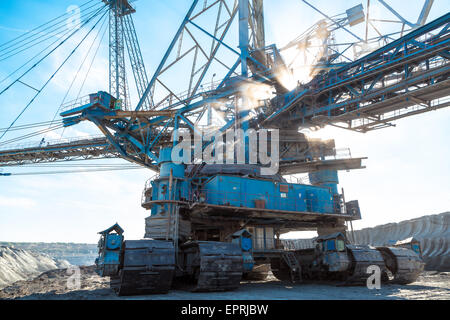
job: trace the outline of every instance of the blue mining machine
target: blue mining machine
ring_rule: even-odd
[[[91,95],[89,103],[64,111],[61,115],[69,126],[84,120],[93,121],[124,159],[149,167],[159,173],[147,181],[142,197],[142,207],[152,212],[145,220],[145,240],[124,240],[123,231],[117,224],[102,232],[96,264],[99,275],[111,277],[111,286],[121,295],[168,292],[174,282],[181,281],[191,284],[194,291],[210,291],[231,290],[239,286],[242,279],[265,279],[271,271],[276,278],[285,281],[299,282],[303,280],[336,279],[355,284],[366,283],[369,266],[377,266],[384,281],[407,283],[414,282],[424,267],[419,250],[411,245],[376,247],[351,243],[345,225],[361,218],[358,200],[346,201],[343,192],[339,193],[338,171],[362,168],[362,158],[337,157],[333,140],[310,139],[298,131],[299,122],[309,126],[346,121],[358,132],[388,126],[388,121],[377,121],[373,115],[354,128],[352,122],[366,117],[361,107],[371,108],[371,114],[386,114],[396,108],[406,108],[413,102],[407,100],[397,103],[398,93],[390,95],[396,88],[377,86],[385,78],[405,69],[404,64],[420,64],[428,56],[422,50],[430,50],[432,56],[440,55],[429,47],[446,48],[439,36],[425,46],[417,44],[417,39],[431,28],[448,24],[449,16],[424,26],[355,62],[343,64],[336,63],[330,58],[310,83],[297,85],[288,91],[280,75],[289,71],[275,45],[265,46],[262,31],[262,1],[255,1],[249,7],[249,1],[239,0],[236,8],[239,18],[239,53],[222,42],[223,36],[209,34],[195,22],[197,1],[193,3],[160,65],[141,97],[135,111],[117,108],[117,99],[104,92]],[[163,102],[154,103],[150,93],[159,81],[165,65],[170,67],[181,59],[170,60],[171,53],[181,42],[181,36],[188,26],[199,29],[236,54],[237,60],[234,66],[218,84],[197,94],[191,83],[186,97],[172,96],[172,91]],[[316,248],[297,250],[285,249],[279,237],[283,232],[313,230],[318,232]],[[265,149],[267,156],[278,155],[275,172],[267,175],[268,163],[259,160],[252,164],[248,162],[253,152],[260,151],[263,139],[272,147]],[[192,115],[208,113],[207,129],[216,134],[214,139],[198,142],[195,138],[199,130]],[[307,172],[309,183],[289,183],[282,175]],[[211,108],[222,111],[225,123],[218,127],[211,126]],[[275,95],[265,99],[252,99],[252,93],[267,85]],[[440,87],[434,90],[429,85],[427,94],[438,94],[447,78],[441,77],[444,71],[438,67],[435,71]],[[206,151],[212,157],[225,154],[223,163],[203,160]],[[236,130],[247,132],[252,129],[256,131],[256,141],[245,135],[236,138]],[[230,151],[221,139],[230,131],[234,132]],[[235,161],[240,150],[244,150],[243,162]],[[402,54],[403,49],[413,53],[412,57]],[[256,37],[249,37],[249,28]],[[414,50],[405,44],[417,45]],[[407,75],[413,80],[418,74]],[[236,77],[238,65],[241,70]],[[356,93],[365,90],[363,95]]]
[[[123,230],[117,224],[102,232],[99,244],[100,254],[95,264],[100,275],[111,277],[111,285],[119,295],[126,295],[168,292],[174,280],[192,284],[192,291],[214,291],[231,290],[237,288],[243,278],[249,280],[264,280],[271,271],[275,277],[283,281],[300,282],[304,280],[335,279],[354,284],[364,284],[368,276],[367,267],[375,265],[380,268],[384,280],[399,283],[409,283],[414,281],[423,269],[423,263],[419,255],[410,247],[374,247],[352,244],[347,240],[344,222],[361,219],[358,201],[344,202],[343,195],[337,192],[337,170],[322,170],[309,174],[311,184],[289,183],[280,175],[262,176],[258,166],[203,164],[187,166],[171,162],[172,146],[161,147],[158,160],[160,174],[149,180],[143,193],[142,206],[152,212],[146,219],[145,240],[123,240]],[[285,250],[279,237],[281,233],[301,230],[318,230],[317,248],[298,250]]]
[[[336,279],[355,284],[366,283],[368,266],[378,266],[383,280],[402,284],[414,282],[424,267],[419,245],[411,240],[385,248],[354,244],[348,234],[347,225],[361,218],[358,200],[347,201],[342,188],[339,192],[338,170],[362,169],[362,159],[339,155],[333,140],[311,139],[301,132],[300,128],[319,128],[330,124],[360,133],[392,126],[392,121],[448,106],[449,83],[450,13],[425,24],[432,1],[426,1],[416,24],[401,18],[403,26],[398,38],[386,37],[367,38],[367,30],[372,24],[360,5],[350,9],[338,19],[324,19],[282,49],[265,44],[263,0],[193,1],[159,65],[151,77],[147,77],[132,18],[135,9],[125,0],[104,0],[102,6],[90,19],[93,23],[109,15],[109,76],[109,92],[101,91],[62,106],[63,126],[68,127],[86,121],[94,124],[104,136],[18,149],[0,150],[0,164],[9,165],[80,159],[121,158],[157,172],[146,184],[142,196],[142,207],[151,211],[145,222],[145,237],[140,240],[124,240],[124,230],[116,224],[100,233],[99,254],[96,263],[98,274],[111,278],[111,285],[119,295],[166,293],[177,280],[190,284],[195,291],[231,290],[238,287],[242,279],[265,279],[271,271],[279,280],[298,282],[305,280]],[[311,80],[303,83],[289,81],[292,71],[283,59],[281,51],[291,48],[301,51],[316,46],[320,40],[321,53],[310,64]],[[288,231],[312,231],[318,232],[315,247],[298,250],[284,248],[280,235]],[[139,98],[136,108],[131,109],[125,73],[125,46],[128,52]],[[333,38],[338,29],[358,38],[344,50]],[[233,21],[237,21],[238,43],[235,47],[227,44]],[[362,39],[353,33],[350,27],[366,21],[366,38]],[[289,182],[284,176],[307,173],[307,181]],[[222,81],[214,82],[215,71],[226,68]],[[215,138],[195,139],[205,131]],[[356,52],[353,60],[345,56],[346,50]],[[383,43],[372,50],[366,50],[376,43]],[[255,153],[265,155],[251,161]],[[326,16],[307,1],[302,1]],[[218,21],[211,31],[211,21]],[[222,120],[219,124],[213,122],[218,117]]]

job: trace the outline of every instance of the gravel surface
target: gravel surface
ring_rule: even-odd
[[[55,259],[46,254],[28,250],[24,250],[19,248],[13,248],[5,246],[0,246],[0,289],[1,289],[19,280],[30,280],[41,274],[41,273],[49,270],[67,268],[71,264],[64,260]]]
[[[100,277],[95,274],[93,266],[81,267],[80,274],[80,290],[68,289],[67,282],[70,276],[65,268],[45,272],[32,280],[19,281],[0,291],[0,299],[76,299],[80,300],[105,299],[144,299],[161,300],[174,299],[178,300],[205,299],[231,300],[262,299],[298,300],[305,299],[365,299],[435,299],[446,300],[450,299],[450,272],[424,272],[415,283],[408,285],[382,285],[380,290],[370,290],[365,287],[347,286],[339,286],[335,283],[311,284],[293,284],[281,282],[271,276],[265,281],[253,282],[243,282],[237,290],[229,292],[205,293],[194,293],[178,289],[171,290],[168,294],[124,297],[117,297],[109,286],[109,279]]]

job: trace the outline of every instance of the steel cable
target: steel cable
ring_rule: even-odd
[[[38,32],[39,29],[47,25],[52,22],[69,15],[69,13],[67,12],[33,29],[28,31],[21,35],[2,44],[0,44],[0,52],[5,50],[16,44],[11,44],[11,45],[5,48],[1,49],[1,48],[26,36],[30,35],[24,39],[23,39],[15,43],[19,43],[25,40],[34,35],[60,23],[62,22],[60,22],[56,23],[45,29]],[[88,4],[89,3],[94,1],[96,0],[91,0],[87,2],[86,3],[79,6],[81,8]],[[93,6],[90,7],[85,10],[87,10],[93,7]],[[99,4],[100,3],[96,3],[94,6]]]
[[[38,36],[37,38],[29,41],[21,45],[6,52],[2,53],[6,48],[0,51],[0,62],[8,59],[29,49],[50,39],[54,37],[60,38],[59,35],[66,33],[66,27],[67,26],[63,25],[55,29],[46,34]],[[96,9],[84,14],[81,18],[86,18],[84,17],[89,16],[98,10],[98,8]],[[73,26],[70,30],[77,28],[81,24],[78,24]],[[56,32],[59,30],[64,30],[60,32]],[[52,34],[50,33],[56,31]],[[26,45],[31,44],[28,46]]]
[[[42,50],[35,55],[22,65],[16,69],[0,81],[0,83],[2,83],[8,79],[17,72],[24,67],[29,64],[37,57],[44,52],[54,44],[58,42],[61,39],[57,39],[51,43]],[[60,37],[63,38],[71,32],[72,32],[73,28],[68,30]],[[75,26],[77,28],[82,26],[87,20],[87,19],[83,21],[79,21],[81,22]]]
[[[88,57],[97,39],[100,34],[107,19],[105,19],[102,23],[100,27],[87,52],[79,68],[76,73],[76,74],[66,92],[60,105],[54,115],[52,122],[55,120],[69,93],[78,76]],[[86,77],[89,72],[92,65],[92,63],[96,56],[99,47],[103,38],[103,35],[99,41],[99,44],[96,50],[92,61],[87,72]],[[60,139],[63,136],[65,128],[64,128],[62,133],[61,134]],[[105,30],[103,34],[104,35],[107,28],[105,28]],[[77,101],[79,97],[79,94],[76,99]],[[84,81],[83,81],[82,86],[83,88],[84,82]],[[46,135],[44,135],[45,139]]]
[[[74,31],[66,38],[63,40],[54,48],[43,57],[25,72],[18,78],[0,92],[0,95],[7,91],[8,90],[24,76],[33,69],[41,62],[51,54],[58,48],[62,45],[82,28],[79,28]],[[87,19],[83,25],[84,26],[86,25],[102,11],[105,7],[103,7],[100,9],[93,15],[88,19]]]
[[[89,31],[61,64],[57,69],[51,76],[44,84],[40,89],[33,97],[30,101],[23,109],[19,114],[14,120],[9,127],[12,127],[14,124],[26,110],[34,101],[37,97],[58,72],[65,64],[74,53],[84,41],[87,37],[97,25],[103,18],[108,11],[105,11],[98,20],[92,27]],[[8,129],[0,136],[0,141],[8,131],[10,129]],[[104,9],[105,7],[101,8]],[[99,13],[101,12],[100,10]]]

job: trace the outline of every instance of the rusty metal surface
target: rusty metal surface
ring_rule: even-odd
[[[132,295],[154,293],[167,293],[171,286],[175,270],[175,251],[172,243],[168,241],[150,240],[128,240],[124,242],[123,267],[120,271],[119,276],[111,279],[111,286],[116,291],[118,295]]]
[[[186,264],[191,270],[187,271],[193,273],[197,281],[196,286],[193,291],[224,291],[236,289],[239,285],[243,272],[243,259],[241,250],[237,244],[233,243],[218,242],[212,241],[196,241],[184,244],[181,248],[185,253],[185,260]]]
[[[342,272],[346,271],[350,268],[351,262],[348,256],[347,252],[330,252],[325,254],[324,255],[324,261],[323,263],[328,266],[328,271],[331,272]]]
[[[250,272],[244,273],[243,278],[243,279],[247,280],[251,280],[260,281],[264,280],[268,277],[271,270],[270,264],[256,264]]]
[[[390,246],[389,242],[393,242],[411,237],[413,237],[419,241],[425,265],[425,270],[450,271],[450,212],[446,212],[440,214],[430,215],[403,221],[396,223],[391,223],[354,231],[356,243],[369,244],[376,246]]]
[[[383,255],[385,259],[388,270],[392,273],[393,277],[390,282],[401,284],[408,284],[416,281],[418,277],[424,269],[425,263],[413,250],[405,248],[393,247],[381,247],[377,248]]]
[[[350,273],[346,281],[347,283],[364,284],[367,280],[370,274],[367,273],[368,267],[374,265],[378,266],[380,269],[382,274],[386,272],[386,266],[382,254],[376,249],[372,247],[365,245],[346,245],[347,248],[351,254],[352,260],[352,265]]]

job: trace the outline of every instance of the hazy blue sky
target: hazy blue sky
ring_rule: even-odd
[[[353,156],[367,156],[366,169],[340,173],[340,186],[345,188],[346,200],[359,199],[363,220],[354,223],[355,229],[443,212],[450,208],[450,170],[449,166],[450,110],[445,109],[397,121],[397,127],[361,134],[335,129],[324,129],[319,133],[322,137],[335,138],[338,147],[350,147]],[[145,181],[154,173],[144,169],[124,172],[103,172],[53,175],[0,177],[0,241],[52,241],[97,242],[97,232],[117,222],[124,228],[127,239],[143,237],[144,231],[144,218],[150,213],[139,206]],[[134,19],[148,73],[152,75],[188,8],[191,1],[176,0],[154,1],[139,0],[134,3],[137,9]],[[5,42],[65,12],[70,5],[80,5],[86,1],[66,1],[58,0],[36,1],[23,0],[19,1],[1,1],[0,6],[0,44]],[[266,0],[265,5],[266,43],[276,43],[280,48],[322,17],[299,0]],[[76,54],[52,81],[46,90],[24,114],[17,124],[24,124],[50,120],[58,109],[83,57]],[[0,128],[7,127],[32,96],[34,91],[23,86],[16,85],[0,97]],[[107,89],[108,61],[106,34],[83,90],[83,94]],[[25,79],[27,83],[36,86],[43,83],[69,52],[70,42],[66,49],[53,56]],[[336,15],[361,2],[366,6],[366,1],[313,1],[329,15]],[[391,1],[396,9],[408,19],[415,21],[423,0]],[[0,61],[0,81],[30,57],[31,53]],[[99,133],[86,124],[65,130],[64,137],[73,137]],[[436,0],[429,17],[430,21],[449,11],[448,0]],[[81,75],[66,101],[75,98],[83,78]],[[34,168],[4,168],[2,172],[27,172],[38,170]],[[378,17],[392,18],[389,12],[378,7]],[[81,49],[81,53],[87,52],[91,42],[87,42]],[[0,91],[11,81],[0,82]],[[231,42],[236,41],[237,35],[231,32]],[[56,134],[49,134],[46,139],[57,138]],[[362,26],[356,26],[354,32],[360,32]],[[15,136],[14,134],[5,136],[4,140]],[[123,160],[112,160],[117,164]]]

